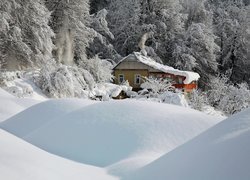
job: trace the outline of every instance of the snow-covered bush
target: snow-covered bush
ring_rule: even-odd
[[[222,98],[227,95],[228,87],[228,78],[225,76],[221,76],[223,77],[217,77],[211,78],[209,85],[210,89],[208,92],[208,99],[210,104],[214,107],[218,106],[219,103]]]
[[[199,90],[195,90],[193,91],[188,95],[189,99],[189,105],[194,109],[201,111],[203,111],[203,107],[207,106],[208,104],[207,96],[206,93]]]
[[[8,86],[9,82],[10,82],[18,78],[20,78],[20,74],[22,74],[22,72],[20,71],[2,71],[4,72],[0,72],[0,85],[1,87]]]
[[[228,86],[228,90],[226,96],[223,97],[220,101],[218,105],[219,108],[223,111],[228,114],[233,114],[239,112],[244,109],[250,106],[250,92],[248,86],[245,84],[240,84],[236,86],[230,85]]]
[[[179,105],[180,106],[187,107],[189,106],[187,101],[184,95],[185,94],[183,94],[179,92],[175,92],[167,91],[165,92],[159,96],[159,98],[161,101],[161,102],[169,104]]]
[[[26,95],[24,94],[28,94],[32,93],[30,89],[30,88],[22,86],[21,87],[17,85],[16,85],[15,81],[20,77],[23,72],[19,71],[8,71],[4,72],[1,72],[0,75],[0,87],[1,87],[8,92],[17,97],[23,97]]]
[[[212,77],[209,86],[210,89],[206,92],[197,91],[193,91],[189,96],[189,103],[192,108],[202,111],[207,111],[207,108],[212,108],[212,107],[219,111],[220,111],[228,115],[236,113],[250,106],[250,92],[249,88],[247,84],[242,84],[234,85],[230,83],[229,79],[225,76],[220,76],[222,77]]]
[[[62,65],[59,66],[59,67],[54,70],[50,72],[44,73],[42,73],[37,82],[38,86],[42,89],[44,93],[51,97],[59,98],[70,97],[88,97],[88,94],[89,90],[93,89],[95,85],[94,79],[93,78],[91,74],[86,70],[77,67]]]
[[[208,100],[211,105],[216,108],[220,110],[221,110],[227,114],[233,114],[238,112],[250,106],[250,91],[248,85],[244,84],[235,85],[228,83],[229,81],[227,77],[223,76],[218,78],[213,78],[211,82],[210,83],[210,89],[208,92]]]
[[[139,94],[134,96],[138,99],[146,99],[150,101],[154,101],[164,103],[172,104],[181,106],[188,107],[188,104],[186,99],[183,93],[175,90],[170,81],[171,80],[165,79],[161,79],[163,78],[158,79],[152,78],[146,78],[145,76],[144,80],[145,82],[141,84],[141,86],[142,90],[137,93]]]
[[[110,82],[113,76],[111,71],[112,69],[112,64],[105,60],[100,59],[98,56],[95,56],[91,59],[85,58],[77,64],[67,65],[62,64],[51,61],[43,65],[43,67],[40,72],[38,78],[35,80],[38,87],[40,87],[45,94],[51,97],[59,98],[74,97],[90,97],[91,96],[90,92],[95,88],[96,84],[101,83]]]
[[[163,78],[158,79],[154,78],[149,78],[145,77],[144,79],[144,83],[141,84],[141,88],[144,89],[138,93],[141,95],[145,94],[145,92],[148,92],[147,96],[155,98],[167,91],[173,91],[174,89],[171,82],[167,79],[161,79]]]
[[[8,87],[2,88],[11,94],[15,96],[20,98],[23,97],[31,96],[33,93],[33,89],[29,86],[12,86]]]
[[[36,72],[32,71],[31,72],[19,71],[7,71],[3,72],[0,72],[0,87],[8,92],[13,95],[20,98],[27,97],[33,97],[39,94],[41,92],[38,92],[37,87],[34,85],[33,80],[35,75],[36,77]]]
[[[90,94],[92,99],[99,99],[103,101],[107,101],[111,99],[111,98],[115,98],[119,96],[122,92],[126,93],[126,94],[131,92],[133,88],[126,83],[120,85],[116,85],[111,83],[98,83],[95,88],[92,90]]]

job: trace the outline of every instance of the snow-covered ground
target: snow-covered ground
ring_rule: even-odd
[[[42,92],[34,83],[32,80],[33,73],[26,73],[18,71],[14,71],[12,72],[1,72],[0,74],[1,78],[0,97],[0,122],[1,122],[18,113],[33,105],[47,100],[48,99]]]
[[[223,111],[217,110],[213,107],[208,105],[204,106],[203,106],[201,110],[201,112],[202,112],[209,115],[216,116],[220,116],[225,118],[226,120],[227,116],[222,112]]]
[[[175,180],[188,180],[186,179],[195,180],[237,180],[235,179],[244,180],[249,180],[250,178],[250,109],[247,110],[232,116],[185,144],[168,153],[145,167],[140,169],[132,175],[123,179],[134,180],[153,180],[151,179],[164,180],[168,179]]]
[[[71,161],[48,153],[18,138],[5,131],[0,129],[0,179],[3,180],[70,180],[68,179],[77,180],[115,180],[119,179],[107,174],[106,170],[101,168],[96,167],[82,164]]]
[[[19,112],[31,106],[40,102],[41,102],[41,99],[31,98],[19,98],[15,97],[7,92],[1,88],[0,89],[0,122],[4,121],[5,120]]]
[[[0,127],[49,152],[81,163],[106,168],[110,174],[116,175],[121,177],[139,168],[148,164],[165,153],[170,151],[222,120],[222,117],[209,116],[205,114],[191,109],[178,106],[145,101],[131,100],[100,102],[85,100],[67,99],[69,100],[50,100],[31,107],[24,111],[1,123]]]
[[[129,99],[103,102],[80,99],[56,99],[52,100],[42,99],[40,95],[27,98],[17,98],[0,88],[0,144],[0,179],[12,180],[21,179],[33,180],[46,179],[64,179],[119,180],[164,180],[168,179],[175,180],[185,180],[189,179],[196,180],[232,180],[236,179],[245,180],[250,179],[250,108],[223,121],[224,117],[220,114],[214,114],[214,110],[210,110],[213,116],[187,108],[168,104],[146,101]]]

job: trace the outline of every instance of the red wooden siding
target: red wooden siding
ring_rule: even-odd
[[[184,84],[183,81],[184,81],[186,77],[182,76],[177,76],[173,74],[160,72],[151,72],[150,71],[149,76],[152,76],[156,78],[168,78],[173,80],[173,86],[178,89],[182,89],[186,92],[190,92],[194,89],[197,89],[197,82],[193,82],[189,84]],[[179,78],[181,79],[182,83],[179,83]]]

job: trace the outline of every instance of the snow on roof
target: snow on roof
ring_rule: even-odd
[[[163,72],[186,77],[184,81],[184,84],[189,84],[193,81],[197,81],[200,77],[201,76],[197,73],[189,71],[182,71],[169,66],[158,63],[154,60],[151,58],[147,56],[142,55],[140,52],[134,52],[134,53],[129,55],[125,57],[120,61],[117,64],[113,69],[115,69],[118,65],[129,57],[133,55],[135,56],[138,61],[155,69],[159,70]]]
[[[185,81],[184,79],[184,84],[189,84],[193,81],[197,81],[200,77],[201,76],[197,73],[189,71],[182,71],[169,66],[168,66],[158,63],[149,57],[143,55],[139,52],[134,52],[135,57],[142,63],[147,65],[155,69],[157,69],[163,72],[186,77]]]

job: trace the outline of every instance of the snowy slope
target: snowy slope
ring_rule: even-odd
[[[215,126],[186,144],[177,148],[171,152],[163,156],[149,165],[139,170],[131,176],[124,179],[133,180],[153,180],[151,179],[164,180],[168,179],[175,180],[215,180],[250,180],[250,109],[245,110],[245,111],[235,115]]]
[[[3,121],[17,113],[20,112],[25,109],[31,106],[40,102],[40,101],[34,99],[24,98],[19,98],[15,97],[7,92],[1,88],[0,89],[0,122]]]
[[[49,152],[86,164],[102,167],[107,167],[110,173],[120,175],[136,169],[149,163],[165,153],[170,151],[181,144],[192,138],[223,119],[206,115],[194,110],[173,105],[150,102],[132,100],[116,101],[94,103],[91,101],[83,100],[83,106],[77,106],[76,110],[70,109],[76,102],[68,100],[68,102],[48,101],[32,107],[0,124],[1,127],[37,146]]]
[[[103,169],[70,161],[54,155],[48,153],[18,138],[12,135],[5,131],[0,129],[0,179],[3,180],[70,180],[68,179],[77,180],[113,180],[118,179],[107,174],[106,171]]]
[[[66,114],[73,111],[86,106],[96,103],[96,101],[83,100],[77,99],[53,99],[55,100],[50,100],[43,102],[31,107],[24,111],[14,116],[6,121],[1,123],[0,127],[4,127],[7,130],[20,137],[24,137],[36,130],[51,123],[54,119],[58,119],[58,120]]]

